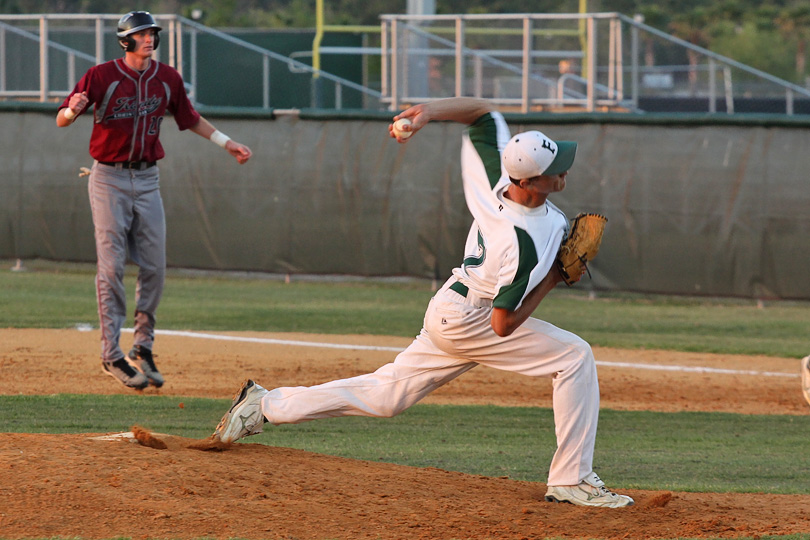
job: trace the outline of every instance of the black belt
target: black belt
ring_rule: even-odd
[[[467,294],[468,294],[469,288],[461,283],[457,281],[450,285],[449,289],[450,289],[466,298]]]
[[[115,162],[103,162],[99,161],[99,163],[104,165],[118,168],[142,170],[155,166],[157,162],[155,161],[137,161]]]

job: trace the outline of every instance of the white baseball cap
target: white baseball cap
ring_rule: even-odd
[[[510,139],[503,151],[503,164],[510,177],[516,180],[535,177],[541,175],[553,175],[560,174],[570,169],[575,157],[577,146],[577,142],[567,141],[553,141],[539,131],[528,131],[516,135]]]

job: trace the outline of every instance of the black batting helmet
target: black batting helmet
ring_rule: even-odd
[[[125,51],[130,52],[134,50],[135,44],[134,38],[131,37],[131,34],[147,29],[152,28],[156,29],[153,49],[157,49],[160,40],[158,32],[163,29],[155,21],[151,14],[145,11],[133,11],[122,16],[118,23],[117,37],[119,38],[119,43]]]

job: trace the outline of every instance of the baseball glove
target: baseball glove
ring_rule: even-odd
[[[580,280],[582,276],[580,268],[580,263],[584,264],[587,271],[587,262],[591,261],[598,253],[607,220],[606,216],[590,213],[580,213],[573,219],[569,233],[562,243],[557,258],[557,264],[561,275],[566,284],[570,286]]]

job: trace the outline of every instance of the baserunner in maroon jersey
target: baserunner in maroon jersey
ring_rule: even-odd
[[[149,385],[161,387],[165,381],[156,367],[153,354],[155,315],[163,291],[166,262],[165,250],[166,238],[165,216],[159,188],[159,170],[156,164],[165,154],[159,140],[160,127],[166,112],[171,113],[180,130],[190,130],[222,147],[241,164],[246,163],[253,153],[248,147],[233,140],[219,131],[196,111],[187,96],[181,75],[174,69],[151,58],[160,41],[159,27],[149,12],[133,11],[119,19],[117,35],[125,56],[90,68],[60,107],[56,119],[57,127],[71,126],[76,117],[93,106],[94,121],[89,150],[95,161],[89,176],[89,195],[95,230],[97,261],[96,287],[101,331],[101,355],[103,371],[129,388],[142,389]],[[134,346],[125,357],[119,343],[121,329],[126,317],[126,294],[123,279],[127,253],[138,268],[134,322]]]

